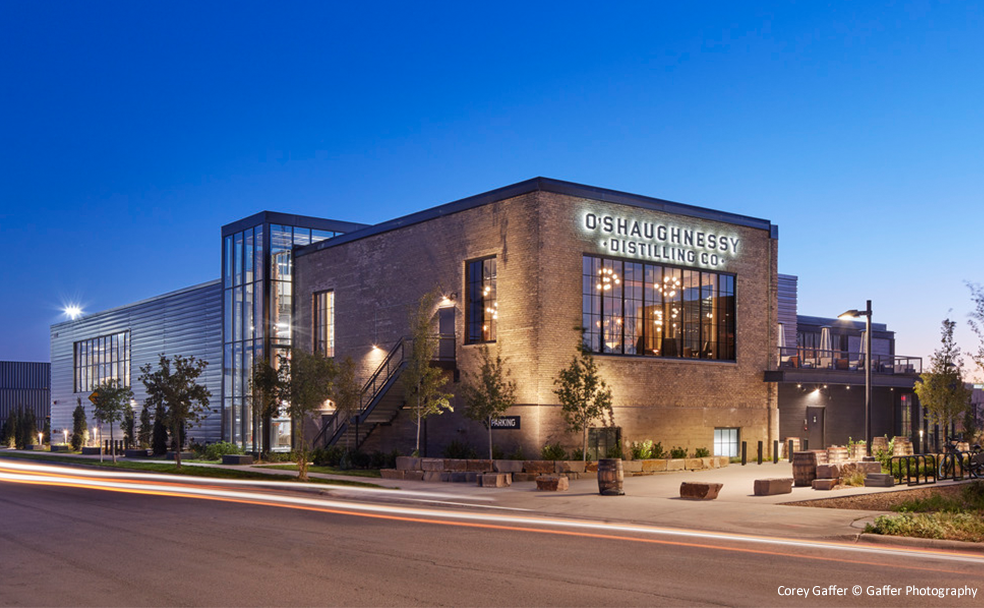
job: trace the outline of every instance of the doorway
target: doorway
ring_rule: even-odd
[[[825,407],[806,407],[806,437],[809,443],[810,449],[822,449],[826,447],[824,428]]]

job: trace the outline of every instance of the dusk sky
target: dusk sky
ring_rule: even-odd
[[[957,340],[966,353],[979,344],[965,323],[971,304],[965,281],[982,283],[984,167],[984,4],[968,2],[817,3],[652,2],[465,3],[38,2],[0,1],[0,215],[2,360],[48,361],[50,324],[63,320],[63,305],[78,302],[89,314],[219,277],[221,225],[265,209],[371,224],[541,175],[767,219],[779,226],[780,272],[799,275],[799,313],[830,317],[873,300],[874,320],[897,332],[897,354],[928,356],[939,343],[939,324],[948,314],[959,321]]]

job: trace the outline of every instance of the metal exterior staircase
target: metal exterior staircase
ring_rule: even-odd
[[[322,428],[312,444],[326,447],[337,444],[349,446],[357,450],[376,426],[389,423],[397,416],[404,403],[401,374],[406,365],[407,341],[401,338],[385,358],[362,388],[359,409],[347,420],[335,413],[323,416]]]

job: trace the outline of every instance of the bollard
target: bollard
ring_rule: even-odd
[[[757,465],[761,465],[763,461],[763,441],[759,440],[757,444]]]
[[[803,451],[809,451],[809,441],[808,439],[804,439],[803,442]]]
[[[779,457],[779,441],[774,439],[773,446],[773,464],[777,464]]]
[[[793,460],[793,447],[794,443],[793,440],[789,440],[788,443],[788,447],[787,452],[788,460],[791,464]]]
[[[742,441],[741,450],[741,463],[744,467],[747,463],[747,442]]]

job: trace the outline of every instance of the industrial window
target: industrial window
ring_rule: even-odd
[[[314,349],[328,357],[334,357],[334,302],[333,291],[322,291],[313,294],[313,323]]]
[[[496,257],[491,257],[468,262],[466,266],[466,316],[467,328],[466,341],[470,343],[491,342],[496,341],[498,309],[496,287]]]
[[[582,288],[582,323],[585,347],[596,353],[720,360],[735,360],[735,277],[727,274],[618,260],[585,255],[583,259]]]
[[[718,456],[737,457],[739,446],[739,428],[715,428],[714,433],[714,455]]]
[[[115,379],[125,386],[130,386],[130,347],[129,330],[119,333],[102,336],[74,343],[74,392],[89,392],[107,380]]]

